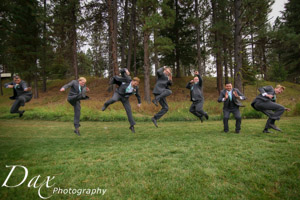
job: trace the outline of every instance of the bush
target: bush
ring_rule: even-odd
[[[246,107],[243,111],[242,116],[242,118],[247,119],[259,119],[263,118],[264,114],[261,112],[257,111],[254,109],[246,109]]]

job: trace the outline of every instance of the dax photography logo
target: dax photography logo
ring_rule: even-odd
[[[28,175],[28,170],[25,166],[19,165],[6,165],[7,168],[11,168],[10,172],[2,185],[2,187],[13,188],[18,187],[24,183],[27,179]],[[38,193],[39,197],[43,199],[47,199],[51,197],[52,195],[48,197],[43,197],[41,194],[41,190],[43,187],[50,188],[54,186],[55,184],[54,182],[51,186],[50,182],[56,177],[54,176],[47,176],[44,180],[40,181],[41,177],[42,176],[38,175],[36,176],[35,176],[31,179],[28,182],[27,187],[29,188],[33,188],[37,189],[38,187]],[[17,168],[21,168],[25,171],[23,179],[18,184],[14,185],[9,185],[8,182],[11,176],[15,170]]]
[[[42,188],[47,188],[47,189],[51,188],[56,184],[52,182],[55,178],[55,176],[47,176],[43,181],[40,174],[30,179],[27,184],[27,187],[30,188],[38,189],[38,196],[42,199],[48,199],[54,195],[52,194],[60,195],[58,194],[67,195],[76,195],[78,196],[83,194],[84,195],[90,195],[92,196],[97,194],[104,195],[107,191],[107,189],[96,188],[92,189],[74,188],[66,188],[54,187],[51,195],[47,197],[42,196],[41,192]],[[6,165],[6,168],[11,168],[11,169],[8,175],[4,181],[1,187],[11,188],[15,188],[20,186],[24,183],[26,182],[29,172],[28,174],[28,170],[25,166],[19,165]],[[24,171],[24,177],[19,177],[21,178],[17,181],[21,181],[14,185],[8,183],[9,180],[17,167]]]

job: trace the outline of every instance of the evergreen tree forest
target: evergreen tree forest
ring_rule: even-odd
[[[1,0],[0,5],[0,71],[21,75],[34,89],[35,97],[39,97],[37,87],[47,92],[47,80],[71,78],[77,78],[81,76],[110,77],[119,73],[119,68],[128,68],[134,76],[140,77],[144,82],[145,100],[150,102],[150,77],[154,75],[155,70],[163,66],[168,66],[172,68],[174,77],[191,76],[196,69],[203,76],[216,76],[216,89],[220,91],[223,87],[224,81],[232,81],[235,87],[241,90],[244,84],[254,84],[258,77],[267,80],[279,82],[284,81],[300,83],[300,0],[287,0],[281,17],[279,17],[271,24],[269,15],[275,0]]]

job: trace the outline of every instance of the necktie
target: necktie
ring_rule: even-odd
[[[79,91],[81,94],[81,86],[79,84]]]
[[[229,92],[228,93],[230,101],[232,101],[232,92],[231,91]]]
[[[191,88],[191,91],[193,91],[194,84]]]
[[[275,102],[276,98],[276,94],[274,94],[273,99]]]
[[[131,84],[129,84],[129,85],[126,89],[126,93],[128,93],[129,92],[131,88]]]

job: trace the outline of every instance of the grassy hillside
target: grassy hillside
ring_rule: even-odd
[[[45,93],[39,92],[40,98],[31,100],[25,107],[26,111],[23,119],[40,119],[51,120],[72,121],[73,110],[66,100],[68,92],[59,92],[59,88],[71,80],[55,80],[48,82],[48,91]],[[82,120],[105,121],[126,120],[126,116],[121,103],[116,103],[108,108],[105,112],[100,111],[104,102],[110,98],[113,93],[107,91],[108,85],[108,80],[89,77],[87,84],[91,91],[89,95],[91,99],[87,101],[82,101]],[[174,93],[166,99],[169,103],[169,112],[161,119],[167,121],[182,120],[198,120],[188,112],[191,103],[189,100],[189,91],[185,87],[187,83],[193,77],[185,77],[183,78],[174,78],[174,84],[171,88]],[[212,120],[217,120],[221,118],[222,112],[222,103],[217,103],[218,93],[216,89],[216,78],[204,77],[204,89],[205,101],[204,108],[209,114]],[[277,97],[277,102],[287,107],[293,108],[291,113],[285,113],[285,116],[300,115],[300,85],[287,82],[280,83],[287,87],[283,94]],[[251,108],[250,104],[257,94],[257,87],[268,85],[276,85],[275,83],[262,81],[258,85],[249,85],[244,88],[244,92],[247,98],[244,102],[245,108],[240,108],[244,118],[259,118],[264,116],[256,112]],[[136,106],[137,101],[134,95],[130,99],[134,116],[137,121],[145,121],[149,120],[151,116],[160,110],[160,107],[157,107],[152,104],[148,104],[143,101],[141,109]],[[0,96],[0,118],[15,118],[19,116],[9,114],[9,109],[13,102],[7,98],[12,95],[12,89],[4,89],[4,96]],[[144,86],[142,79],[140,86],[141,94],[143,100]],[[151,80],[151,91],[155,84],[154,76]]]
[[[28,181],[35,176],[41,175],[38,184],[48,176],[56,176],[50,183],[56,185],[50,188],[42,187],[42,194],[46,197],[53,195],[50,200],[63,199],[105,199],[110,200],[129,199],[146,200],[155,199],[159,200],[196,199],[230,199],[234,200],[247,199],[273,199],[300,199],[300,152],[299,117],[282,118],[279,125],[285,133],[262,134],[261,131],[265,123],[264,119],[244,120],[242,132],[239,136],[232,131],[227,134],[221,133],[222,121],[210,121],[199,126],[200,122],[166,122],[156,129],[150,122],[137,123],[135,135],[130,133],[127,122],[121,122],[117,124],[112,122],[83,122],[81,130],[82,136],[78,137],[72,131],[72,124],[68,122],[5,120],[0,120],[0,175],[2,182],[7,177],[10,170],[6,165],[21,165],[26,167],[29,172],[28,178],[21,186],[14,188],[0,187],[0,199],[11,200],[18,200],[23,199],[38,200],[38,188],[27,188]],[[91,189],[99,187],[108,190],[104,196],[99,195],[53,194],[54,187],[78,189]],[[24,171],[18,167],[9,180],[9,184],[18,184],[24,176]],[[230,126],[234,127],[234,122],[230,120]]]

